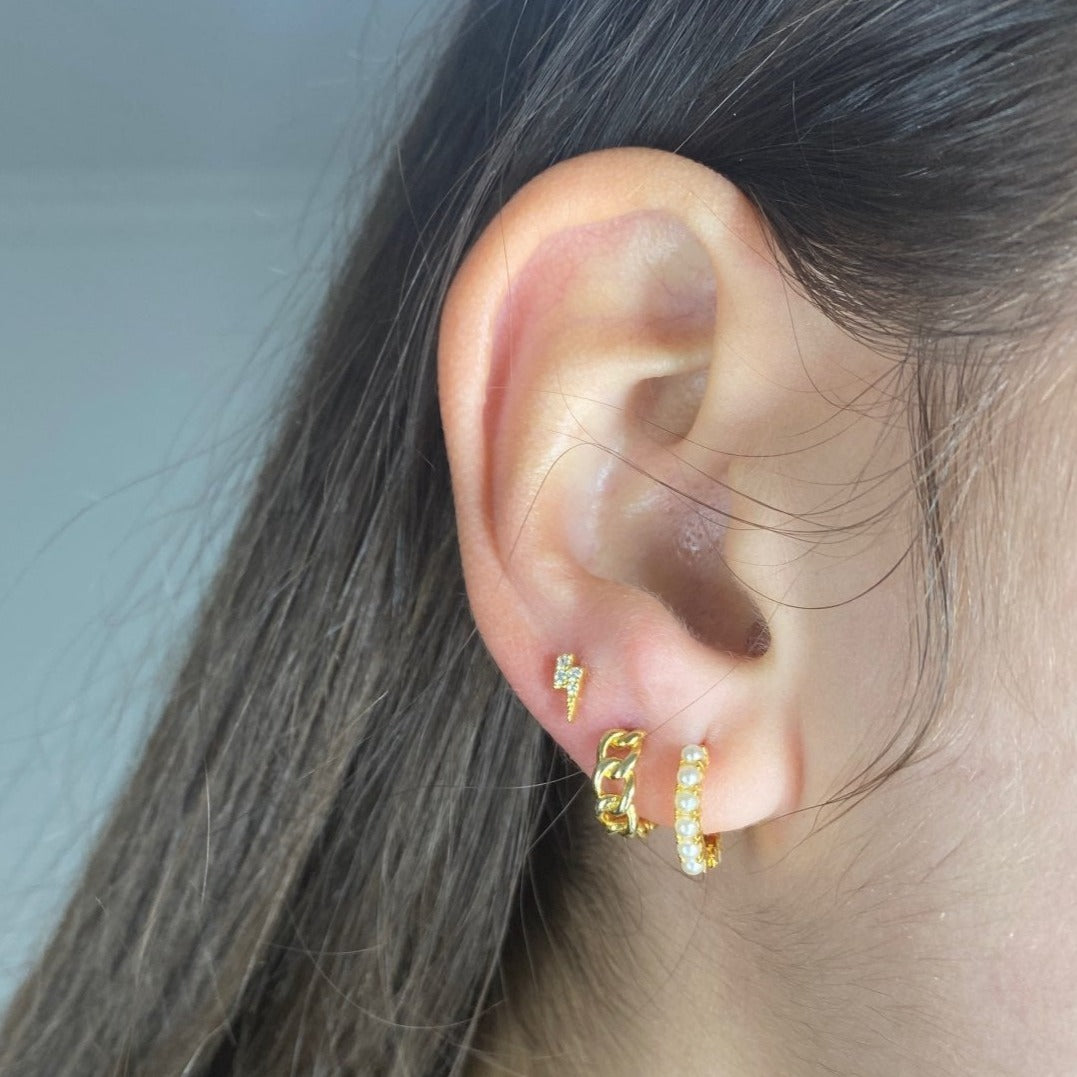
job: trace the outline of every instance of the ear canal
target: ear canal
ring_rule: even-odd
[[[674,465],[680,460],[651,444],[648,452],[637,452],[635,460],[615,459],[604,482],[606,497],[602,507],[588,516],[597,533],[580,544],[579,561],[593,576],[643,591],[658,599],[694,639],[708,646],[742,657],[760,657],[770,646],[770,630],[754,596],[739,577],[726,552],[729,530],[747,525],[730,517],[728,489],[720,482],[684,466],[650,467],[639,458],[666,455]],[[638,424],[643,440],[652,437],[650,424]],[[631,523],[623,540],[619,539],[619,525]]]
[[[716,551],[706,558],[712,562],[705,586],[686,585],[684,575],[677,570],[678,551],[671,552],[668,563],[653,555],[638,562],[642,570],[633,578],[624,580],[655,595],[681,622],[692,637],[710,647],[743,657],[759,657],[766,653],[770,645],[770,629],[763,615],[741,582]]]

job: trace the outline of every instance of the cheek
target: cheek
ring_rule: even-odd
[[[1057,532],[1046,544],[1055,550],[1052,558],[1020,559],[1026,585],[998,637],[993,668],[984,669],[980,745],[969,754],[981,764],[975,776],[987,893],[984,912],[985,970],[992,988],[991,1008],[999,1017],[995,1034],[1012,1033],[1014,1042],[1035,1042],[1031,1057],[1008,1056],[1004,1043],[997,1044],[1000,1055],[1019,1072],[1055,1072],[1060,1059],[1077,1060],[1077,991],[1073,985],[1077,961],[1077,860],[1073,855],[1074,828],[1077,817],[1077,574],[1067,552],[1071,545]]]
[[[990,456],[968,463],[973,476],[947,539],[956,582],[952,592],[952,650],[946,703],[935,736],[941,754],[922,790],[923,824],[938,864],[923,875],[939,896],[931,945],[951,942],[964,956],[952,986],[969,997],[970,1009],[991,1016],[981,1031],[1011,1073],[1058,1072],[1059,1059],[1077,1059],[1075,970],[1077,966],[1077,860],[1073,853],[1077,808],[1077,420],[1077,355],[1072,355],[1073,373],[1026,391],[1019,416],[997,423]]]
[[[991,437],[971,438],[972,450],[962,466],[973,474],[948,541],[958,579],[954,591],[955,692],[966,697],[965,715],[978,730],[980,748],[1015,761],[1011,780],[1035,799],[1047,794],[1059,804],[1072,804],[1077,786],[1077,420],[1077,350],[1065,348],[1022,384],[1015,375],[1010,407],[990,419]]]
[[[1077,966],[1077,910],[1073,900],[1077,879],[1072,857],[1072,819],[1077,808],[1077,794],[1072,778],[1060,779],[1056,769],[1035,761],[1014,766],[1012,795],[1005,798],[994,855],[997,859],[991,886],[994,896],[984,903],[981,938],[982,956],[975,964],[983,978],[988,1012],[994,1015],[984,1035],[997,1037],[996,1050],[1014,1072],[1054,1072],[1062,1059],[1077,1063],[1077,993],[1074,988],[1074,971]],[[1036,776],[1046,779],[1037,785]]]
[[[1026,493],[1014,493],[1014,515],[1025,522],[1017,531],[1021,538],[1013,552],[1009,573],[1010,613],[1003,619],[1007,630],[1004,639],[1014,655],[1012,680],[1023,679],[1024,686],[1017,696],[1025,700],[1027,713],[1019,733],[1019,743],[1054,754],[1043,762],[1051,769],[1061,768],[1058,784],[1063,787],[1077,785],[1077,622],[1077,427],[1067,415],[1064,441],[1054,443],[1054,452],[1039,452],[1037,460],[1029,462]]]

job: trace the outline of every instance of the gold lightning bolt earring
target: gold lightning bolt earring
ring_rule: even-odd
[[[558,656],[553,677],[553,687],[557,690],[565,690],[566,697],[567,720],[570,724],[574,719],[584,673],[583,667],[576,664],[576,660],[573,654],[566,653]]]

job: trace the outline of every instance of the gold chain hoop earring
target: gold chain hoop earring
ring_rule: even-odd
[[[599,821],[609,832],[629,836],[644,837],[654,828],[654,824],[639,817],[635,805],[635,769],[638,762],[645,734],[642,730],[613,729],[604,734],[598,743],[596,764],[593,774],[593,785],[596,796],[596,815]],[[609,790],[605,786],[608,781],[621,783],[620,790]]]
[[[702,829],[702,786],[709,759],[707,749],[699,745],[687,745],[682,750],[677,775],[674,822],[678,853],[682,869],[687,875],[700,875],[720,862],[721,854],[720,834],[704,835]]]

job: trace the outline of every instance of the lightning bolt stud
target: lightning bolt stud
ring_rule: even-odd
[[[567,722],[573,722],[584,673],[583,667],[576,664],[576,660],[574,654],[562,654],[557,657],[553,680],[554,689],[564,689],[566,694]]]

